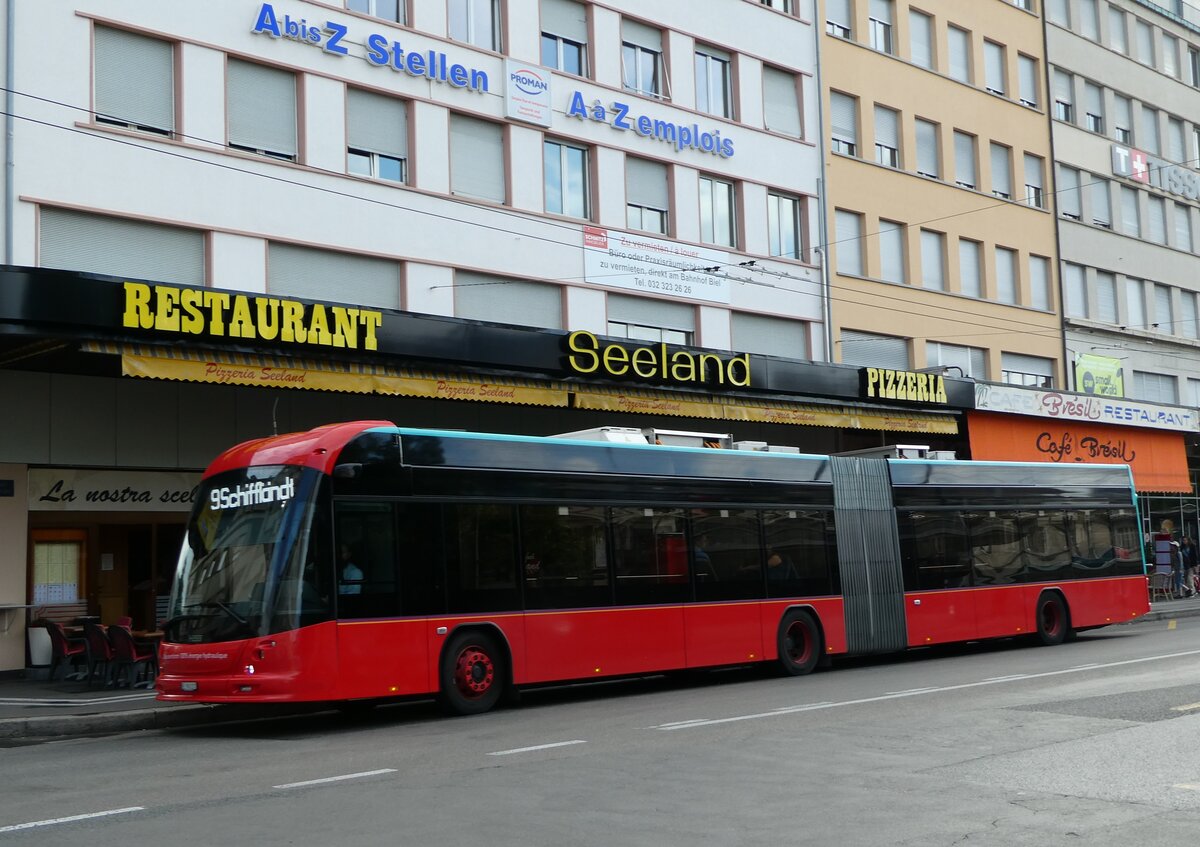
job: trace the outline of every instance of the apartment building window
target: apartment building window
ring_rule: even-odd
[[[1086,281],[1085,271],[1082,266],[1066,263],[1063,268],[1063,283],[1066,302],[1065,309],[1067,317],[1084,318],[1088,317]]]
[[[896,111],[886,107],[876,105],[874,110],[875,126],[875,144],[876,162],[889,167],[899,167],[900,162],[898,150],[899,140],[899,117]]]
[[[408,137],[406,104],[402,101],[382,95],[355,89],[347,89],[347,115],[348,171],[353,174],[378,179],[404,183],[407,177],[407,147]]]
[[[1001,357],[1002,383],[1045,389],[1053,388],[1053,373],[1054,363],[1052,359],[1021,354],[1002,352]]]
[[[808,326],[806,322],[769,316],[734,312],[731,316],[731,340],[733,349],[753,353],[791,358],[809,358]]]
[[[614,294],[608,294],[606,300],[608,319],[608,334],[621,338],[681,345],[692,345],[695,334],[695,308],[689,305],[651,298]]]
[[[700,177],[700,187],[701,240],[706,243],[729,247],[735,247],[737,243],[735,208],[735,188],[732,183],[711,177]]]
[[[1070,123],[1074,123],[1074,112],[1073,81],[1071,75],[1059,69],[1055,69],[1053,75],[1053,92],[1055,100],[1054,117],[1059,120]]]
[[[931,16],[910,8],[909,17],[910,45],[910,59],[914,64],[927,69],[933,69],[933,20]]]
[[[768,219],[769,251],[771,256],[802,260],[806,258],[802,212],[803,202],[799,197],[773,192],[768,192]]]
[[[588,151],[583,148],[557,141],[545,140],[544,145],[544,169],[545,209],[547,213],[587,219],[590,215],[590,206],[588,170]]]
[[[1158,332],[1170,334],[1174,334],[1174,321],[1170,287],[1163,285],[1155,284],[1153,287],[1155,308],[1154,327]]]
[[[562,329],[562,291],[559,285],[521,280],[486,274],[456,270],[454,276],[454,313],[456,317],[524,326],[555,329]]]
[[[1194,163],[1200,163],[1200,124],[1193,124],[1192,133],[1192,147],[1191,157]]]
[[[1189,47],[1187,51],[1188,75],[1188,82],[1194,87],[1200,87],[1200,49]]]
[[[1161,197],[1150,195],[1147,198],[1147,238],[1151,241],[1158,244],[1166,244],[1166,200]]]
[[[970,32],[950,24],[948,28],[948,54],[949,75],[955,80],[969,84],[972,82],[971,65]]]
[[[938,142],[938,124],[918,118],[915,121],[915,130],[917,166],[918,174],[940,180],[940,156]]]
[[[990,146],[990,157],[992,188],[993,195],[1002,199],[1012,199],[1011,148],[992,142]]]
[[[1133,371],[1133,399],[1157,403],[1174,404],[1178,403],[1177,380],[1175,376],[1148,372]]]
[[[661,30],[627,19],[622,19],[622,61],[623,87],[627,90],[652,97],[660,98],[668,96],[664,79],[662,36]]]
[[[696,48],[694,59],[695,64],[696,106],[699,111],[728,118],[733,118],[731,59],[730,54],[710,47],[704,46]]]
[[[1126,296],[1127,318],[1125,326],[1131,329],[1144,330],[1148,328],[1148,322],[1146,316],[1144,284],[1141,279],[1126,278]]]
[[[1192,231],[1190,207],[1180,203],[1174,203],[1174,210],[1175,248],[1191,252],[1194,250]]]
[[[1080,173],[1077,169],[1062,165],[1058,165],[1058,209],[1061,216],[1073,220],[1081,220]]]
[[[1070,23],[1068,4],[1069,0],[1044,0],[1048,22],[1067,27]]]
[[[831,92],[831,145],[834,152],[841,153],[852,156],[857,156],[857,98],[837,92]]]
[[[770,7],[787,14],[795,14],[794,0],[760,0],[760,4]]]
[[[584,5],[574,0],[540,0],[542,30],[541,37],[541,62],[543,66],[586,77],[588,69],[586,47],[588,40],[587,12]]]
[[[1197,163],[1187,163],[1186,145],[1184,124],[1182,120],[1169,115],[1167,126],[1168,130],[1167,147],[1167,157],[1171,162],[1194,165]]]
[[[893,0],[869,0],[869,16],[868,23],[869,27],[870,45],[874,50],[889,54],[893,53],[893,40],[892,36],[893,16]]]
[[[1097,85],[1091,82],[1084,82],[1085,127],[1090,131],[1100,134],[1105,133],[1103,90]]]
[[[148,279],[198,287],[206,285],[206,236],[202,231],[46,207],[40,207],[38,217],[38,260],[41,267],[81,271],[137,279]]]
[[[96,26],[94,32],[94,82],[95,120],[100,123],[169,136],[173,134],[175,121],[174,46],[168,42],[102,26]]]
[[[977,298],[982,297],[982,243],[959,238],[959,261],[960,293],[964,295]]]
[[[1122,221],[1122,232],[1136,238],[1141,238],[1141,227],[1138,203],[1138,190],[1121,185],[1120,190]]]
[[[1151,25],[1135,17],[1135,34],[1136,56],[1137,61],[1152,67],[1155,65],[1154,48],[1154,31]]]
[[[1128,53],[1128,45],[1125,13],[1114,6],[1109,6],[1109,38],[1110,46],[1116,51],[1124,54]]]
[[[449,26],[449,37],[454,40],[490,50],[501,51],[499,0],[448,0]]]
[[[945,236],[941,233],[923,229],[920,232],[922,276],[922,287],[932,290],[941,291],[946,291],[945,270]]]
[[[503,204],[506,199],[506,176],[503,131],[501,125],[461,115],[451,114],[449,123],[450,144],[451,194],[489,200]]]
[[[997,297],[999,302],[1012,305],[1016,305],[1018,301],[1017,273],[1017,251],[1002,247],[996,247]]]
[[[1093,41],[1099,41],[1099,16],[1097,0],[1079,0],[1079,31],[1082,36]]]
[[[1198,311],[1197,294],[1181,290],[1180,294],[1183,311],[1179,334],[1192,339],[1200,338],[1200,311]]]
[[[863,218],[860,214],[843,210],[836,210],[835,215],[836,261],[837,273],[856,276],[863,276],[862,242],[863,228]]]
[[[1027,205],[1038,208],[1046,208],[1046,204],[1044,188],[1044,160],[1040,157],[1026,152],[1023,157],[1023,162],[1025,185],[1025,201]]]
[[[881,219],[879,225],[880,277],[887,282],[906,283],[905,239],[906,224]]]
[[[845,39],[852,39],[852,25],[853,19],[850,6],[850,0],[826,0],[826,32],[830,35]]]
[[[405,23],[404,15],[405,7],[403,0],[347,0],[346,5],[347,9],[386,20],[401,23]]]
[[[1034,0],[1011,0],[1012,4],[1017,7],[1027,11],[1033,11],[1033,4]]]
[[[227,64],[227,111],[228,143],[231,148],[293,162],[297,157],[296,77],[293,73],[229,57]]]
[[[847,329],[841,329],[839,345],[842,363],[863,366],[874,366],[906,371],[910,366],[909,341],[905,338]]]
[[[1164,32],[1162,35],[1162,63],[1164,73],[1174,78],[1178,78],[1179,74],[1179,40],[1175,37]]]
[[[1119,94],[1114,96],[1114,117],[1113,121],[1114,127],[1114,139],[1123,144],[1131,144],[1133,140],[1132,125],[1132,103],[1130,99]]]
[[[927,340],[926,349],[927,367],[958,368],[963,378],[986,379],[986,357],[984,349]]]
[[[1005,95],[1007,91],[1006,74],[1005,47],[999,44],[985,40],[984,45],[985,73],[985,86],[988,91],[1000,95]]]
[[[667,166],[661,163],[630,157],[626,157],[626,183],[627,225],[632,229],[663,234],[668,233],[669,221],[669,190]]]
[[[1098,320],[1114,324],[1118,322],[1117,289],[1116,277],[1111,273],[1098,271],[1095,275],[1095,307],[1092,313],[1092,317]]]
[[[1050,311],[1052,306],[1050,279],[1050,259],[1032,254],[1029,258],[1030,282],[1030,304],[1033,308]]]
[[[1089,174],[1090,184],[1091,216],[1093,224],[1106,228],[1111,229],[1112,225],[1112,214],[1110,192],[1110,180]]]
[[[1143,104],[1141,125],[1140,146],[1149,152],[1160,155],[1161,149],[1159,126],[1159,115],[1158,110]]]
[[[1018,53],[1018,66],[1019,100],[1024,105],[1035,108],[1039,105],[1038,90],[1038,60]]]
[[[768,66],[763,67],[764,103],[764,123],[767,130],[799,138],[803,136],[803,130],[798,83],[796,74]]]
[[[955,130],[954,135],[955,163],[955,179],[958,186],[971,189],[975,189],[977,185],[976,172],[976,137],[967,133]]]
[[[272,242],[268,246],[268,267],[267,292],[274,296],[298,297],[317,300],[330,299],[331,281],[336,281],[339,300],[376,308],[400,309],[401,265],[396,261]]]

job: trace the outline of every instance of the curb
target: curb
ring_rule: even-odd
[[[111,734],[130,731],[181,728],[214,724],[289,717],[329,710],[329,704],[298,704],[290,708],[234,705],[194,704],[148,709],[102,713],[16,718],[0,720],[0,740],[45,740],[68,737]]]
[[[1193,605],[1179,608],[1159,609],[1152,608],[1150,612],[1128,623],[1133,624],[1149,621],[1158,621],[1200,616],[1200,600],[1196,600]]]

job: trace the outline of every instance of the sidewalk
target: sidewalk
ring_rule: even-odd
[[[313,704],[298,704],[291,706],[212,705],[157,702],[153,691],[88,687],[85,683],[73,681],[47,681],[43,679],[0,679],[0,748],[7,743],[188,726],[262,718],[307,712],[323,708]],[[1133,622],[1160,621],[1200,615],[1200,598],[1155,602],[1149,613]]]

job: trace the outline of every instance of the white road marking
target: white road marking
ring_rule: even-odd
[[[130,813],[144,810],[144,807],[138,806],[77,815],[0,827],[0,833],[11,832],[83,820]]]
[[[843,707],[923,695],[961,690],[1019,680],[1043,678],[1080,672],[1084,670],[1111,668],[1154,661],[1200,655],[1200,649],[1120,661],[1019,676],[998,677],[976,682],[887,694],[878,696],[845,701],[815,704],[810,706],[779,709],[767,712],[696,721],[655,727],[663,731],[671,731],[773,717],[796,712]]]
[[[490,756],[502,756],[520,753],[536,751],[587,743],[585,740],[573,740],[569,741],[553,743],[493,752],[489,753]]]
[[[1200,784],[1177,784],[1172,787],[1179,789],[1189,790],[1196,791],[1200,791]]]
[[[1180,712],[1189,711],[1200,709],[1200,702],[1191,704],[1172,707],[1171,706],[1171,710]]]
[[[652,728],[660,728],[677,726],[700,722],[707,720],[703,718],[698,718],[685,721],[672,722],[659,725],[655,727],[649,727]]]
[[[1024,674],[1012,674],[1014,675],[1009,675],[987,678],[984,682],[995,682],[1017,680],[1028,678],[1028,675]]]
[[[791,711],[810,708],[816,706],[820,706],[829,705],[830,701],[823,701],[818,703],[802,704],[791,706],[779,707],[773,711]]]
[[[888,694],[915,694],[935,690],[935,687],[924,687],[920,688],[917,688],[899,691],[885,692]]]
[[[375,770],[317,779],[272,786],[276,789],[285,789],[294,788],[361,778],[396,772],[396,769],[386,768]]]
[[[1095,668],[1099,666],[1097,663],[1091,663],[1089,664],[1081,665],[1073,667],[1069,670],[1075,671],[1079,670],[1083,670]]]
[[[0,705],[48,707],[71,706],[87,706],[114,703],[130,702],[139,700],[152,699],[156,696],[154,692],[141,693],[83,699],[53,698],[30,698],[0,697]]]

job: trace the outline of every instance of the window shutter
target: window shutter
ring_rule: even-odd
[[[1059,173],[1058,200],[1059,210],[1062,215],[1076,219],[1081,218],[1080,175],[1078,170],[1059,165]]]
[[[964,239],[959,239],[960,290],[963,295],[974,297],[982,297],[981,272],[981,245],[977,242]]]
[[[1084,82],[1084,94],[1085,108],[1086,112],[1098,116],[1103,116],[1104,112],[1103,99],[1103,92],[1101,88],[1095,84],[1090,82]]]
[[[541,22],[543,31],[562,37],[580,44],[586,44],[588,31],[586,11],[583,5],[573,0],[541,0]]]
[[[629,19],[622,19],[622,38],[624,42],[630,43],[658,53],[662,53],[662,34],[660,30]]]
[[[1193,251],[1192,236],[1192,231],[1189,206],[1175,202],[1174,207],[1175,247],[1189,252]]]
[[[997,295],[1000,302],[1008,304],[1017,304],[1016,273],[1016,252],[1008,248],[996,247],[997,284]]]
[[[628,204],[662,210],[669,210],[667,168],[664,164],[627,156],[626,161],[626,195]]]
[[[1004,146],[992,143],[990,149],[990,155],[993,191],[1012,197],[1012,187],[1010,157],[1011,150]]]
[[[1167,286],[1154,284],[1155,308],[1154,322],[1158,324],[1157,331],[1165,333],[1173,333],[1173,320],[1170,288]]]
[[[1165,201],[1162,197],[1148,196],[1147,200],[1148,218],[1147,227],[1149,240],[1156,243],[1166,244],[1166,220]]]
[[[1092,176],[1091,181],[1092,220],[1095,224],[1111,228],[1112,222],[1111,202],[1109,192],[1109,181],[1100,177]]]
[[[863,271],[862,262],[862,218],[857,213],[835,210],[837,272],[853,275],[861,275]]]
[[[955,142],[956,172],[955,177],[958,182],[973,188],[977,186],[975,159],[975,137],[961,132],[955,131],[954,142]]]
[[[922,284],[924,288],[933,290],[944,291],[946,287],[944,268],[945,261],[944,250],[944,236],[940,233],[924,230],[920,231],[922,275]]]
[[[1127,327],[1135,329],[1145,329],[1147,325],[1144,296],[1144,286],[1142,280],[1126,278],[1126,301],[1128,316]]]
[[[1140,220],[1138,206],[1138,191],[1122,185],[1121,193],[1122,227],[1124,233],[1136,236],[1140,234]]]
[[[843,329],[841,333],[841,363],[865,366],[875,366],[899,370],[907,370],[910,365],[907,339],[851,330]]]
[[[1198,312],[1196,294],[1182,290],[1181,297],[1183,312],[1179,335],[1194,339],[1200,337],[1200,312]]]
[[[670,301],[643,297],[636,297],[609,293],[607,297],[607,311],[609,320],[632,324],[691,332],[695,332],[695,307]]]
[[[851,29],[852,20],[850,13],[850,0],[827,0],[826,7],[826,20],[847,29]]]
[[[296,79],[293,73],[231,58],[228,62],[227,114],[229,142],[235,145],[294,157],[297,153],[296,134]]]
[[[388,260],[271,242],[268,251],[268,290],[271,294],[318,300],[331,300],[379,308],[400,309],[400,264]]]
[[[765,126],[769,130],[797,137],[802,136],[802,127],[796,78],[794,74],[769,67],[763,68]]]
[[[1096,308],[1094,316],[1098,320],[1116,323],[1118,314],[1116,292],[1116,282],[1114,274],[1103,272],[1096,272]]]
[[[874,111],[875,121],[875,131],[876,143],[898,149],[899,145],[898,116],[894,110],[880,106],[876,106]]]
[[[805,322],[760,315],[734,312],[731,317],[731,337],[733,349],[764,355],[771,355],[795,359],[805,359],[809,357],[808,326]]]
[[[1053,75],[1053,95],[1055,100],[1067,103],[1073,103],[1073,88],[1071,75],[1059,69],[1055,69]]]
[[[1036,309],[1049,310],[1051,306],[1050,283],[1050,264],[1048,258],[1037,256],[1030,256],[1031,305]]]
[[[936,178],[940,176],[938,143],[937,142],[937,128],[935,124],[917,118],[915,124],[916,128],[917,162],[918,173]]]
[[[852,97],[836,92],[831,92],[831,126],[833,136],[856,143],[857,139],[856,100]]]
[[[39,218],[39,266],[91,272],[131,278],[198,286],[205,286],[205,235],[200,231],[51,208],[41,208]]]
[[[905,282],[905,229],[903,224],[881,220],[878,239],[880,254],[882,279],[893,282]]]
[[[970,70],[970,64],[969,33],[951,25],[948,29],[949,61],[949,70],[951,78],[963,82],[970,82],[971,75]]]
[[[1071,317],[1088,317],[1086,283],[1084,267],[1068,263],[1063,268],[1066,303],[1066,314]]]
[[[999,45],[989,41],[985,41],[985,69],[986,87],[990,90],[1002,94],[1006,92],[1005,77],[1004,48]]]
[[[1039,375],[1049,377],[1053,375],[1053,360],[1041,357],[1014,353],[1002,352],[1002,370]]]
[[[1037,60],[1019,54],[1018,61],[1020,98],[1023,102],[1036,106],[1038,103]]]
[[[356,89],[347,89],[348,145],[353,148],[398,158],[407,158],[407,111],[405,102],[393,98]]]
[[[892,24],[892,0],[870,0],[869,7],[869,16],[874,19],[888,24]]]
[[[515,280],[463,271],[455,271],[455,315],[463,318],[543,328],[561,328],[562,322],[561,288],[556,285]]]
[[[1168,147],[1167,156],[1172,163],[1182,163],[1193,166],[1197,163],[1186,162],[1187,156],[1185,152],[1185,134],[1183,121],[1172,116],[1168,120]]]
[[[453,114],[450,122],[451,162],[452,175],[451,188],[453,194],[493,200],[500,203],[504,203],[506,196],[504,152],[501,125]]]
[[[910,10],[910,36],[911,40],[910,57],[912,62],[922,67],[931,68],[933,64],[933,60],[931,43],[932,23],[930,16],[915,10]]]
[[[174,51],[171,43],[97,25],[95,29],[95,106],[97,115],[137,126],[174,131]]]

